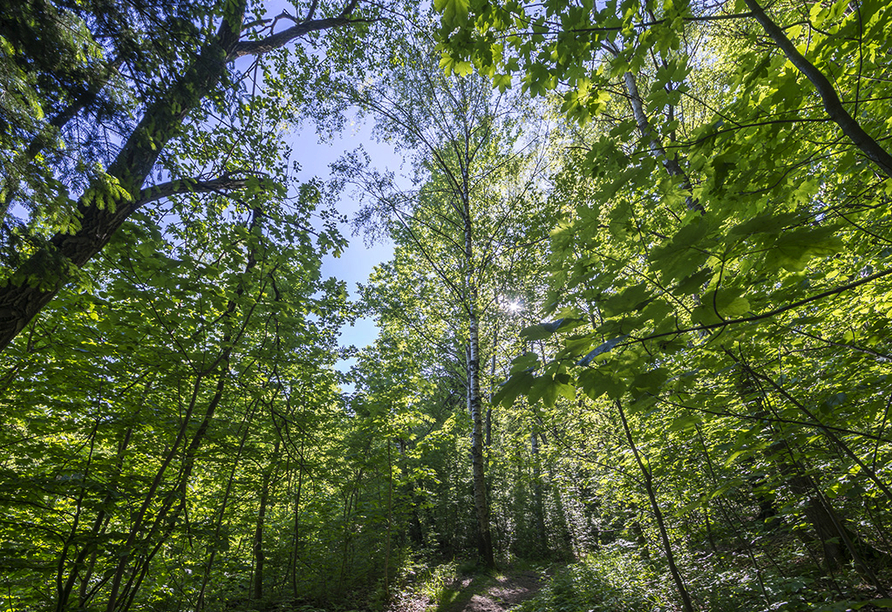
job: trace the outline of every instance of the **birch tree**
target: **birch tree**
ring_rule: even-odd
[[[457,78],[444,76],[428,48],[420,47],[403,56],[404,65],[387,72],[381,80],[351,91],[352,100],[375,119],[379,136],[413,155],[415,188],[403,189],[392,174],[366,170],[361,151],[343,162],[340,169],[344,176],[358,185],[368,202],[360,217],[360,224],[388,232],[401,248],[418,259],[417,265],[428,273],[427,282],[438,284],[448,303],[455,335],[461,339],[465,368],[466,406],[472,420],[471,443],[474,495],[480,556],[489,567],[494,563],[486,482],[484,447],[485,399],[481,379],[485,374],[481,325],[496,303],[496,277],[500,261],[518,249],[525,233],[519,219],[529,222],[544,158],[537,158],[533,144],[518,137],[516,110],[507,96],[493,95],[490,83],[484,78]]]

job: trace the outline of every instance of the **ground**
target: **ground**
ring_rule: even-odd
[[[426,596],[403,593],[390,607],[391,612],[504,612],[531,598],[543,585],[547,577],[540,572],[528,570],[506,570],[487,574],[478,574],[455,579],[443,589],[437,601],[432,600]]]
[[[444,612],[503,612],[532,597],[542,587],[541,574],[531,571],[522,571],[499,575],[490,579],[491,583],[484,586],[482,593],[478,593],[472,588],[473,580],[464,579],[459,597],[448,606],[440,609]],[[462,593],[470,594],[470,598],[466,600]]]

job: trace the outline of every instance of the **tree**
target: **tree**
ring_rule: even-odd
[[[57,7],[38,0],[4,13],[4,23],[14,35],[4,35],[4,70],[16,74],[22,103],[39,110],[36,122],[22,112],[13,113],[12,140],[2,142],[24,152],[22,158],[3,154],[11,169],[6,173],[1,197],[4,212],[20,205],[31,213],[27,231],[6,228],[13,252],[7,254],[12,268],[6,273],[0,293],[0,348],[6,347],[77,272],[98,254],[129,217],[148,204],[179,193],[215,193],[266,188],[280,181],[252,168],[227,168],[224,151],[216,176],[205,168],[197,175],[182,174],[183,165],[166,161],[163,156],[167,147],[186,131],[193,134],[210,121],[215,110],[227,116],[238,101],[238,78],[231,65],[240,57],[260,57],[303,37],[364,22],[355,0],[336,8],[312,2],[300,18],[284,13],[274,20],[264,19],[262,6],[255,9],[259,19],[253,21],[247,3],[128,5],[110,7],[103,3]],[[58,47],[36,42],[43,37],[62,42]],[[95,151],[90,146],[100,136],[107,145]],[[149,177],[158,172],[170,180],[154,183]],[[75,160],[66,159],[67,150],[75,151]],[[56,158],[71,163],[52,164]],[[330,13],[318,18],[317,10]],[[280,29],[282,20],[292,24]]]
[[[866,559],[881,558],[882,519],[875,516],[860,534],[850,526],[873,511],[874,496],[889,500],[889,482],[865,459],[888,447],[888,439],[865,441],[885,430],[886,408],[874,398],[875,374],[859,365],[872,350],[889,354],[873,327],[889,294],[888,168],[882,135],[889,129],[879,101],[890,94],[872,54],[889,46],[880,33],[892,16],[883,3],[778,3],[767,11],[754,2],[714,4],[624,2],[604,4],[443,3],[444,68],[464,73],[475,67],[506,86],[520,81],[531,95],[552,95],[572,123],[573,147],[554,194],[574,207],[552,236],[551,292],[543,315],[558,318],[529,331],[556,340],[555,355],[533,375],[519,362],[502,396],[508,404],[519,395],[556,401],[567,385],[590,396],[593,411],[609,398],[641,418],[638,429],[658,447],[676,443],[666,431],[701,432],[706,462],[751,460],[750,482],[731,479],[726,486],[747,488],[763,508],[772,495],[784,500],[785,527],[802,535],[805,548],[818,544],[830,574],[840,561],[852,561],[880,593],[884,583]],[[833,492],[847,483],[846,469],[857,469],[865,495],[843,500]],[[721,446],[737,427],[733,449]],[[682,487],[691,475],[680,470],[675,476]],[[810,535],[797,527],[801,520],[810,526]],[[831,410],[838,400],[849,408]]]
[[[516,112],[505,97],[491,95],[489,82],[480,78],[444,78],[421,41],[418,47],[402,55],[402,64],[386,72],[379,83],[366,83],[348,93],[356,105],[376,117],[379,136],[413,153],[418,191],[401,189],[390,175],[364,171],[362,157],[355,155],[340,166],[342,174],[358,184],[370,202],[359,220],[368,226],[378,222],[399,246],[399,274],[413,273],[449,311],[451,322],[418,321],[437,342],[443,342],[443,330],[452,329],[461,346],[468,411],[472,419],[471,453],[480,556],[489,567],[494,562],[485,470],[484,398],[481,381],[487,359],[482,355],[482,322],[497,302],[499,268],[523,242],[520,224],[534,221],[536,180],[545,160],[536,157],[536,144],[522,142],[515,132]],[[410,272],[411,260],[418,269]]]
[[[106,249],[109,260],[91,263],[88,271],[108,280],[101,286],[80,294],[65,291],[30,331],[26,350],[12,346],[5,359],[3,478],[4,540],[17,557],[41,560],[30,566],[4,563],[5,586],[17,602],[50,601],[59,611],[75,605],[125,611],[179,583],[183,591],[204,598],[207,582],[183,580],[183,576],[209,576],[222,570],[239,577],[243,569],[224,563],[226,546],[252,511],[256,487],[234,484],[252,473],[246,462],[264,463],[279,444],[283,419],[312,432],[317,425],[287,409],[287,398],[299,392],[303,403],[321,415],[338,407],[332,364],[344,297],[341,284],[319,279],[320,255],[300,230],[314,205],[311,192],[290,214],[281,202],[277,219],[264,216],[260,197],[250,212],[227,211],[229,199],[191,200],[192,215],[184,226],[146,217],[127,224]],[[210,553],[206,564],[182,552],[195,546]],[[233,508],[233,486],[242,506]],[[259,507],[273,507],[260,496]],[[249,518],[245,532],[256,531]]]

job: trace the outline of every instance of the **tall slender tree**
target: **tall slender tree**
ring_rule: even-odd
[[[484,388],[480,379],[486,375],[481,325],[496,304],[499,266],[520,244],[525,231],[517,231],[519,224],[534,219],[536,182],[545,162],[531,141],[524,142],[517,129],[517,110],[507,96],[493,95],[489,81],[481,77],[458,78],[444,76],[420,34],[415,48],[402,52],[402,61],[379,80],[348,91],[351,100],[376,119],[377,134],[413,154],[416,188],[403,189],[391,174],[365,170],[361,151],[348,158],[339,167],[345,179],[357,183],[368,202],[358,221],[371,229],[385,229],[427,275],[425,282],[437,284],[452,319],[451,325],[462,344],[466,406],[471,419],[471,450],[475,509],[480,556],[489,567],[494,561],[486,478]]]

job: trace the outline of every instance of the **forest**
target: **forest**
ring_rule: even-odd
[[[892,3],[882,0],[392,0],[0,0],[0,612],[111,612],[462,612],[486,588],[529,575],[536,584],[520,602],[505,595],[493,609],[526,612],[862,611],[892,608]],[[358,122],[400,157],[397,171],[360,143],[314,179],[300,174],[315,141],[345,134]],[[357,290],[324,272],[322,263],[362,240],[392,243],[393,252]],[[373,319],[378,336],[370,346],[352,346],[350,323]]]

